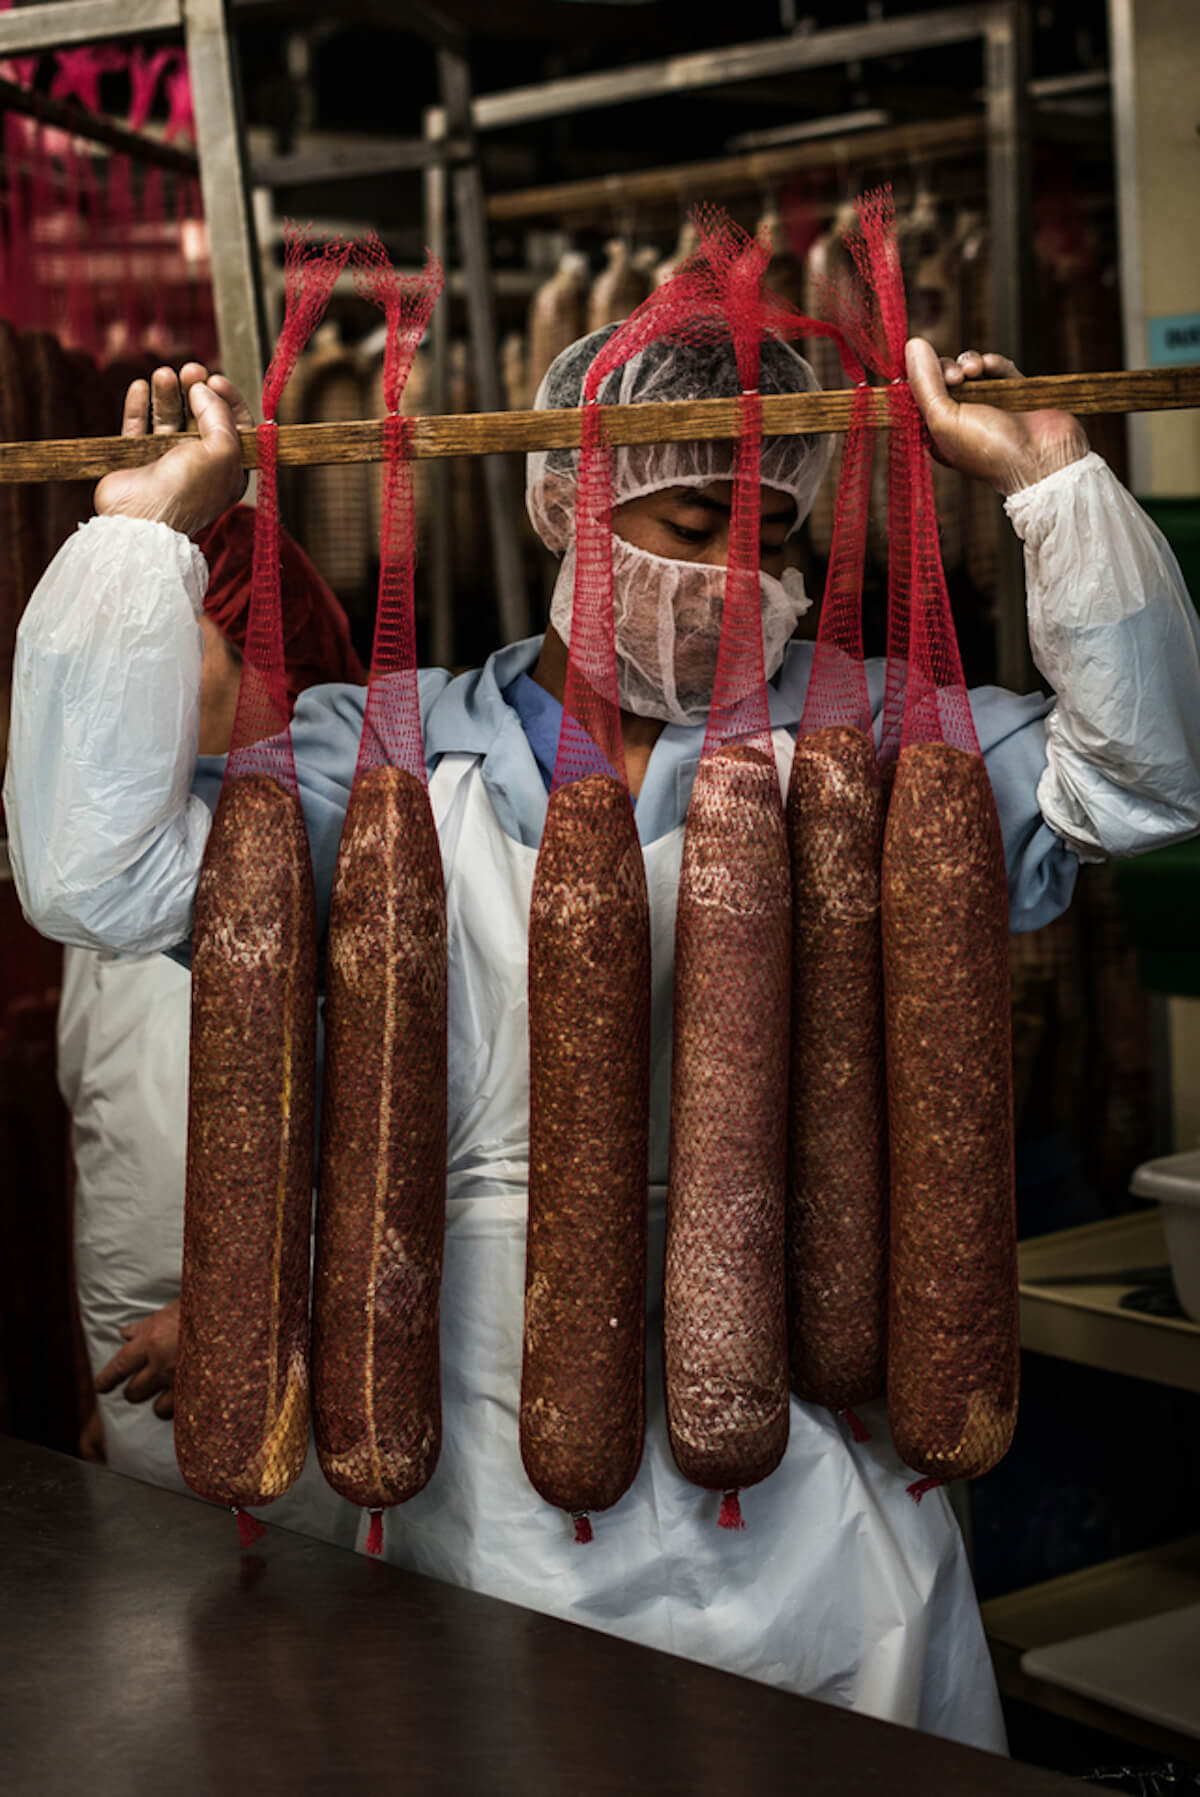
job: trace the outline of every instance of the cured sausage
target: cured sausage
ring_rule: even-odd
[[[327,956],[325,1065],[313,1317],[314,1432],[322,1470],[335,1491],[369,1509],[403,1502],[422,1488],[435,1470],[441,1443],[439,1316],[446,1194],[447,1072],[447,938],[443,876],[437,834],[425,786],[402,768],[383,765],[356,780],[347,811],[333,883]]]
[[[791,907],[787,838],[774,761],[752,746],[726,746],[702,757],[687,815],[677,912],[670,1156],[664,1296],[664,1337],[668,1423],[673,1454],[684,1477],[711,1490],[732,1491],[765,1478],[782,1458],[788,1437],[789,1405],[784,1258]]]
[[[863,730],[831,725],[797,739],[787,805],[793,892],[792,1028],[787,1237],[789,1342],[793,1389],[805,1400],[839,1409],[865,1402],[884,1390],[886,1364],[888,1179],[880,911],[880,872],[885,806],[874,743]]]
[[[627,241],[615,237],[606,244],[607,263],[592,285],[587,312],[587,330],[593,332],[624,319],[645,299],[650,287],[650,277],[644,264],[635,257]]]
[[[183,1478],[202,1496],[233,1506],[265,1504],[285,1492],[302,1470],[308,1439],[308,1293],[314,1130],[316,991],[315,903],[308,842],[298,800],[273,778],[249,773],[226,782],[213,824],[197,889],[193,949],[187,1188],[175,1424],[176,1453]]]
[[[1003,1458],[1016,1425],[1019,1351],[1012,1119],[1008,914],[1003,848],[990,781],[982,757],[942,743],[917,743],[902,750],[890,802],[883,859],[882,898],[889,1118],[892,1173],[888,1408],[897,1449],[908,1464],[936,1478],[978,1477]]]
[[[647,1202],[649,1129],[650,956],[649,909],[643,860],[628,789],[613,775],[594,774],[560,787],[551,797],[533,887],[529,927],[530,1163],[520,1441],[526,1473],[544,1499],[576,1515],[612,1506],[632,1482],[640,1463],[644,1437]]]
[[[530,305],[528,317],[527,405],[532,406],[543,377],[559,353],[586,333],[587,328],[587,261],[582,255],[569,251],[564,254],[557,270],[536,292]]]

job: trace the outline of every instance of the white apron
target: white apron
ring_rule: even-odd
[[[673,1463],[665,1425],[661,1360],[661,1284],[669,1109],[673,937],[682,827],[645,849],[654,969],[647,1426],[644,1459],[632,1488],[611,1510],[593,1513],[594,1542],[576,1546],[569,1517],[540,1500],[523,1473],[518,1440],[528,1162],[527,923],[536,852],[505,835],[495,817],[475,755],[444,756],[430,782],[446,877],[450,956],[449,1165],[446,1253],[442,1303],[443,1445],[437,1470],[423,1493],[385,1517],[385,1555],[407,1568],[772,1684],[1003,1753],[1005,1738],[996,1688],[958,1527],[940,1489],[917,1506],[905,1491],[913,1476],[894,1453],[882,1404],[863,1408],[873,1440],[855,1446],[832,1413],[792,1400],[790,1446],[775,1474],[743,1492],[744,1533],[717,1527],[719,1496],[686,1484]],[[792,743],[780,732],[777,755],[785,771]]]

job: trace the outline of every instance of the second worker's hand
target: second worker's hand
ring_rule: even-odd
[[[238,431],[253,427],[252,415],[237,388],[222,375],[210,375],[202,364],[188,363],[177,373],[165,366],[155,370],[150,380],[133,381],[126,394],[121,432],[122,436],[169,435],[179,439],[163,457],[140,467],[115,471],[99,481],[93,501],[98,515],[131,517],[162,523],[184,534],[195,536],[240,498],[245,486]],[[196,428],[187,428],[189,414]]]
[[[951,390],[969,382],[1019,377],[1019,371],[1006,356],[967,349],[957,359],[941,358],[926,340],[914,337],[906,344],[906,364],[910,386],[928,431],[935,458],[962,473],[985,481],[1007,498],[1086,455],[1090,445],[1081,424],[1072,414],[1056,410],[1010,413],[982,404],[961,404],[951,397]]]
[[[173,1416],[175,1370],[178,1351],[179,1303],[177,1299],[151,1314],[121,1327],[120,1333],[125,1345],[95,1377],[94,1390],[107,1394],[123,1384],[125,1398],[132,1403],[142,1403],[155,1396],[153,1408],[157,1416],[167,1419]]]

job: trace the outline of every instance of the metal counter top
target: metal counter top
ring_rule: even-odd
[[[0,1437],[0,1789],[33,1797],[121,1797],[396,1791],[408,1797],[634,1797],[736,1797],[803,1790],[805,1797],[889,1796],[1049,1797],[1072,1788],[1058,1777],[843,1711],[414,1575],[278,1528],[243,1553],[230,1514],[63,1456]]]

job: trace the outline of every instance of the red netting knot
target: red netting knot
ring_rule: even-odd
[[[377,1557],[382,1556],[383,1548],[382,1509],[378,1507],[371,1507],[368,1513],[370,1519],[365,1552],[370,1556]]]
[[[907,1494],[911,1497],[915,1504],[919,1505],[924,1496],[943,1485],[946,1481],[937,1477],[925,1477],[906,1486]]]
[[[253,1545],[265,1535],[264,1526],[252,1515],[235,1505],[230,1507],[237,1522],[240,1546],[245,1549]]]
[[[587,1512],[573,1513],[572,1519],[574,1524],[574,1537],[576,1545],[588,1545],[593,1541],[594,1537],[590,1518]]]
[[[723,1495],[718,1520],[718,1526],[727,1530],[741,1530],[745,1528],[745,1524],[740,1507],[739,1494],[737,1490],[728,1490]]]
[[[870,1432],[862,1420],[852,1408],[846,1406],[841,1413],[855,1442],[864,1443],[871,1440]]]

